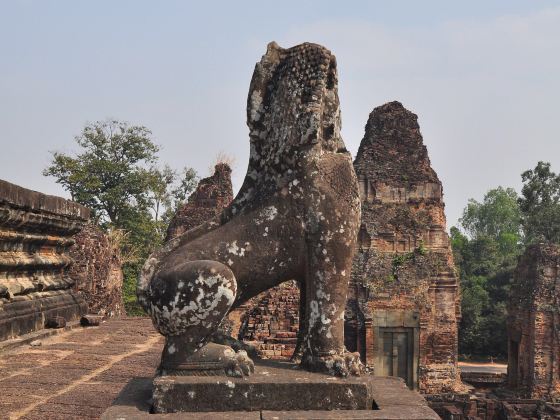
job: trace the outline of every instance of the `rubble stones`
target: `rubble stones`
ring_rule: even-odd
[[[64,317],[58,316],[48,317],[45,323],[45,328],[53,328],[57,329],[60,328],[64,328],[66,325],[66,320]]]
[[[86,314],[80,318],[80,325],[84,327],[91,326],[99,326],[103,321],[104,323],[105,317],[102,315],[98,315]]]

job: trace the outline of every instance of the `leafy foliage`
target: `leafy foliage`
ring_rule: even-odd
[[[140,126],[132,126],[125,122],[112,120],[89,123],[75,139],[81,151],[74,156],[54,151],[52,163],[42,172],[46,176],[52,176],[70,193],[73,200],[90,208],[95,222],[108,232],[122,231],[119,241],[121,252],[127,256],[123,265],[124,279],[123,291],[127,312],[138,313],[139,308],[136,304],[135,289],[136,278],[143,262],[150,253],[161,244],[169,221],[179,206],[195,188],[197,183],[196,171],[185,167],[180,174],[165,165],[159,168],[157,154],[159,147],[152,141],[150,129]]]
[[[513,189],[499,187],[487,192],[482,203],[471,199],[464,211],[460,224],[463,231],[456,227],[451,228],[451,239],[455,260],[460,272],[462,291],[462,308],[463,316],[460,327],[459,340],[460,353],[466,354],[503,356],[507,353],[506,320],[506,304],[515,266],[524,246],[536,242],[547,242],[560,243],[560,176],[552,171],[550,163],[538,162],[536,167],[521,174],[523,185],[520,198]]]
[[[462,318],[459,334],[459,347],[462,354],[505,356],[507,352],[506,321],[506,299],[518,256],[522,249],[521,220],[517,194],[513,189],[498,187],[487,192],[482,203],[471,199],[465,209],[460,222],[465,234],[455,227],[451,228],[451,241],[456,263],[460,272],[462,292]]]
[[[522,180],[524,183],[519,200],[519,204],[522,214],[522,223],[527,243],[531,243],[545,241],[556,243],[560,243],[560,176],[551,171],[551,164],[540,161],[533,170],[528,170],[522,173]]]
[[[118,226],[124,214],[130,214],[135,208],[146,209],[151,178],[147,166],[155,163],[158,147],[150,140],[151,133],[146,127],[130,126],[126,123],[112,120],[87,125],[75,140],[83,151],[74,157],[63,153],[55,152],[50,166],[43,171],[44,175],[54,177],[71,195],[72,199],[90,208],[93,212],[93,217],[102,225],[109,223]]]

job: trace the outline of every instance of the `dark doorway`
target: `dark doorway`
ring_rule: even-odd
[[[519,343],[511,339],[509,343],[508,372],[508,380],[510,385],[514,387],[518,386],[518,374],[519,352]]]
[[[380,328],[382,343],[382,353],[380,371],[378,374],[382,376],[397,376],[403,378],[408,386],[411,388],[413,387],[413,368],[414,340],[412,328]]]

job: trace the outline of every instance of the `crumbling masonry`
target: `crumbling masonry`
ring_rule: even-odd
[[[238,338],[252,344],[259,352],[261,357],[272,359],[289,359],[295,350],[299,325],[299,311],[300,291],[296,281],[290,281],[282,284],[261,294],[247,302],[242,308],[238,308],[230,314],[230,319],[237,313],[241,312]]]
[[[165,240],[166,242],[199,225],[207,221],[220,214],[231,202],[233,198],[233,193],[231,179],[231,169],[227,163],[219,163],[215,165],[214,174],[211,176],[200,180],[196,189],[189,197],[187,201],[177,212],[171,221],[167,231]]]
[[[420,131],[416,115],[406,109],[398,102],[391,102],[374,109],[370,115],[354,165],[358,177],[362,204],[362,220],[358,240],[358,251],[355,255],[346,316],[345,335],[346,346],[351,351],[359,351],[362,357],[377,375],[401,376],[408,385],[425,393],[452,392],[460,383],[457,365],[457,329],[460,312],[458,283],[447,233],[441,182],[432,168]]]
[[[230,312],[222,326],[224,332],[234,337],[253,343],[262,357],[278,359],[285,359],[291,356],[295,347],[296,338],[299,321],[299,289],[295,282],[289,282],[264,292]],[[230,167],[224,163],[220,163],[215,166],[215,171],[213,175],[202,179],[195,190],[173,218],[167,231],[166,241],[172,239],[210,219],[220,214],[230,203],[233,198]]]
[[[78,291],[87,303],[89,313],[110,317],[124,315],[124,305],[122,295],[123,276],[121,255],[118,243],[114,243],[111,237],[93,224],[87,224],[74,238],[75,244],[70,248],[69,255],[74,261],[68,273],[70,278],[75,282],[74,290]],[[112,235],[116,236],[120,233],[116,230]]]
[[[74,242],[72,236],[80,231],[89,216],[89,210],[81,205],[62,198],[43,194],[0,180],[0,341],[16,337],[23,334],[42,329],[49,318],[62,317],[67,321],[75,320],[88,310],[86,303],[73,289],[73,281],[68,274],[68,269],[73,261],[67,252]]]
[[[514,276],[514,282],[511,288],[508,310],[508,381],[510,386],[520,391],[525,397],[552,401],[560,399],[560,246],[549,244],[530,245],[520,258]]]

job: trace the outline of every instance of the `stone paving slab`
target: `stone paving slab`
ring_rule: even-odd
[[[33,332],[17,338],[1,341],[0,342],[0,353],[5,352],[9,350],[15,349],[21,346],[29,343],[35,340],[39,340],[44,339],[51,336],[69,331],[80,326],[79,322],[75,321],[67,324],[64,328],[56,329],[45,329],[38,331]]]
[[[130,379],[135,376],[153,376],[163,347],[163,339],[154,329],[149,318],[122,318],[107,321],[98,327],[78,327],[53,334],[33,334],[33,339],[41,338],[42,346],[31,347],[27,338],[19,339],[19,346],[15,347],[13,342],[8,346],[0,346],[0,417],[8,419],[50,420],[67,419],[98,419],[110,405]]]
[[[428,407],[413,407],[400,406],[396,407],[388,407],[382,410],[357,410],[311,411],[261,411],[261,420],[339,420],[343,419],[350,420],[438,420],[441,418]]]
[[[76,328],[42,338],[42,346],[32,347],[27,344],[5,347],[0,352],[0,418],[36,420],[91,419],[202,419],[240,419],[255,420],[263,418],[272,419],[328,419],[353,418],[357,420],[372,419],[436,419],[427,412],[425,417],[416,417],[406,411],[406,406],[387,407],[383,414],[378,410],[327,412],[268,412],[264,411],[234,412],[184,413],[155,415],[149,414],[153,376],[163,348],[163,337],[156,333],[150,320],[146,318],[121,318],[107,321],[98,327]],[[384,396],[381,388],[378,395],[384,402],[391,402],[391,395]],[[21,343],[27,342],[24,338]]]

